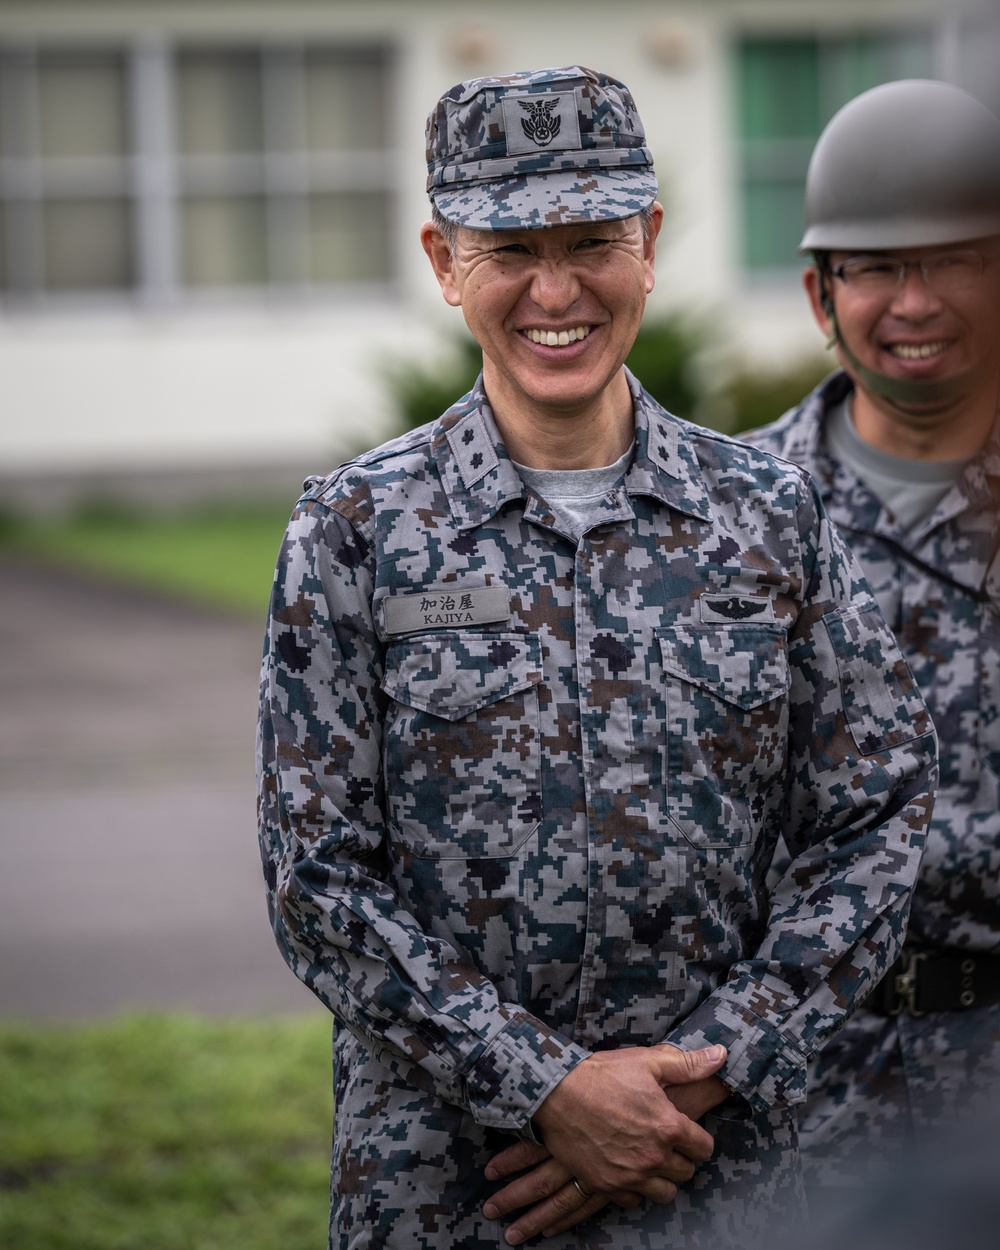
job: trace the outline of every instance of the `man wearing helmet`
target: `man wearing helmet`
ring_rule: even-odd
[[[811,1065],[808,1101],[799,1118],[808,1180],[817,1199],[856,1179],[903,1141],[942,1125],[996,1081],[1000,1064],[1000,523],[1000,236],[1000,122],[974,98],[944,83],[906,80],[875,88],[849,103],[832,120],[815,148],[807,180],[807,228],[801,247],[814,255],[803,281],[815,316],[843,366],[778,422],[746,438],[810,470],[829,512],[860,562],[928,702],[940,737],[940,785],[903,956],[868,1001]]]

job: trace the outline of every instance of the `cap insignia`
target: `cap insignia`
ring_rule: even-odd
[[[551,92],[506,95],[501,100],[508,156],[541,156],[545,149],[551,151],[581,149],[580,129],[576,92]]]
[[[526,137],[539,146],[547,146],[559,132],[562,118],[557,114],[554,118],[552,114],[559,102],[558,98],[534,102],[519,100],[520,107],[528,113],[529,117],[521,119],[521,125]]]

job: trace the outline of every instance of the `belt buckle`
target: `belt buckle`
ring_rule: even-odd
[[[894,975],[893,989],[898,1001],[890,1013],[894,1016],[899,1015],[905,1007],[910,1014],[915,1017],[923,1016],[927,1013],[916,1008],[917,978],[918,966],[927,960],[927,954],[920,952],[911,954],[905,951],[900,955],[903,962],[903,971]]]

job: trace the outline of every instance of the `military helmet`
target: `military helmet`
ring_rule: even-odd
[[[1000,233],[1000,121],[987,107],[958,87],[932,80],[902,80],[878,86],[854,98],[831,119],[816,144],[809,167],[806,186],[806,229],[799,250],[886,250],[957,243]]]

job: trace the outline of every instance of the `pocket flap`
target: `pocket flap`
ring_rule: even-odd
[[[458,720],[481,708],[541,682],[540,644],[537,636],[511,633],[470,633],[451,629],[445,633],[408,638],[388,647],[382,690],[398,703],[453,721]]]
[[[704,688],[722,700],[745,710],[750,710],[787,693],[790,683],[786,635],[780,627],[756,624],[710,624],[701,625],[678,625],[657,630],[664,671],[687,682]]]

